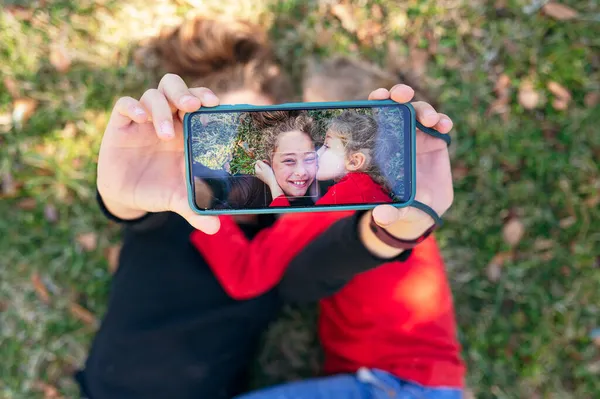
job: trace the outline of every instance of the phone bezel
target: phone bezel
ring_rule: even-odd
[[[194,212],[201,215],[267,214],[295,213],[304,212],[326,212],[333,211],[366,210],[372,209],[381,204],[331,205],[317,205],[309,207],[269,207],[257,209],[225,209],[211,210],[201,209],[196,205],[192,171],[192,157],[190,145],[191,144],[189,127],[191,116],[202,113],[261,111],[290,110],[303,110],[353,108],[369,108],[385,106],[404,106],[410,111],[408,140],[410,173],[408,183],[408,198],[406,202],[388,204],[398,208],[410,206],[415,199],[416,189],[416,115],[413,106],[409,103],[398,103],[392,100],[366,100],[365,101],[327,102],[287,103],[277,105],[257,106],[245,104],[225,105],[208,108],[202,108],[196,111],[184,114],[183,122],[186,178],[189,205]]]

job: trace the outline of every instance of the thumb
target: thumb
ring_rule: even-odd
[[[172,211],[178,214],[188,221],[194,228],[210,235],[217,233],[220,227],[220,222],[218,216],[205,216],[195,213],[189,205],[187,196],[177,196],[177,197],[172,204]]]
[[[402,208],[397,208],[393,206],[389,205],[379,205],[373,209],[373,217],[376,223],[380,226],[385,228],[406,217],[409,211],[408,207]]]
[[[194,228],[203,232],[206,234],[211,235],[216,234],[220,228],[220,221],[218,216],[204,216],[194,214],[185,218]]]

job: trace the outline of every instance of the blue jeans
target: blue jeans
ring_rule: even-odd
[[[432,388],[402,380],[384,371],[362,368],[355,374],[345,374],[321,378],[316,378],[298,382],[289,383],[256,391],[236,397],[235,399],[462,399],[462,389],[454,388]]]

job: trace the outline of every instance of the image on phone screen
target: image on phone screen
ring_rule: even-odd
[[[355,205],[408,202],[411,190],[411,111],[401,103],[369,107],[286,110],[271,109],[240,111],[204,111],[191,114],[187,120],[189,161],[194,203],[201,210],[252,210],[272,208]]]

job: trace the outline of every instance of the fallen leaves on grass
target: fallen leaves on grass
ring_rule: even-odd
[[[34,113],[37,107],[38,103],[36,100],[29,98],[20,98],[15,101],[13,105],[13,110],[12,117],[14,125],[20,130]]]
[[[5,133],[9,132],[12,127],[13,123],[12,115],[9,113],[2,113],[4,114],[0,114],[0,133]]]
[[[540,99],[540,95],[535,89],[532,83],[527,80],[525,80],[520,83],[518,97],[519,104],[528,110],[532,110],[538,106]]]
[[[505,263],[513,258],[513,253],[509,251],[507,252],[501,252],[497,254],[492,258],[487,267],[486,272],[489,281],[495,283],[499,281],[501,277],[503,268]]]
[[[574,19],[579,16],[578,12],[566,5],[551,1],[551,2],[545,4],[542,8],[543,13],[550,17],[560,21],[565,21]]]
[[[18,97],[19,99],[20,95],[17,82],[14,79],[10,77],[6,77],[3,79],[3,83],[7,91],[13,99]]]
[[[70,311],[73,316],[87,325],[91,326],[95,326],[97,322],[96,318],[91,312],[80,305],[74,302],[70,304]]]
[[[554,109],[562,111],[566,110],[572,98],[571,94],[568,89],[558,83],[554,81],[550,81],[547,85],[548,90],[555,96],[555,98],[552,103]]]
[[[509,114],[510,90],[511,81],[508,75],[503,74],[498,77],[494,87],[494,91],[496,95],[496,99],[491,103],[487,111],[488,115],[500,114],[505,122],[508,121]]]
[[[525,228],[523,224],[519,218],[513,217],[508,220],[504,225],[502,233],[504,241],[509,245],[513,247],[517,246],[521,240],[525,232]]]
[[[25,198],[17,202],[17,206],[19,209],[26,210],[34,210],[36,207],[37,203],[35,199],[36,198]]]
[[[36,293],[38,297],[43,303],[48,304],[50,303],[50,297],[49,293],[38,272],[37,271],[32,274],[31,279],[32,284]]]
[[[347,31],[351,33],[356,33],[358,26],[356,22],[355,14],[353,9],[351,5],[347,4],[336,4],[331,7],[331,12],[341,23],[343,28]]]
[[[591,108],[595,107],[599,102],[600,104],[600,92],[590,92],[585,95],[584,99],[584,103],[586,107]]]
[[[50,51],[49,60],[52,65],[59,73],[66,73],[70,68],[72,60],[65,46],[61,44],[56,43],[50,46]]]
[[[60,394],[57,388],[47,383],[41,381],[37,381],[34,385],[34,389],[39,392],[43,394],[44,399],[60,399],[64,398]]]
[[[569,216],[559,221],[559,226],[564,229],[568,228],[574,225],[577,221],[576,217],[572,216]]]
[[[118,267],[118,263],[120,252],[123,244],[115,244],[105,249],[104,254],[106,259],[108,263],[108,269],[111,274],[115,273]]]
[[[86,251],[89,252],[94,251],[97,247],[97,242],[98,238],[96,233],[94,232],[86,232],[88,233],[83,233],[78,235],[76,238],[77,243]]]

